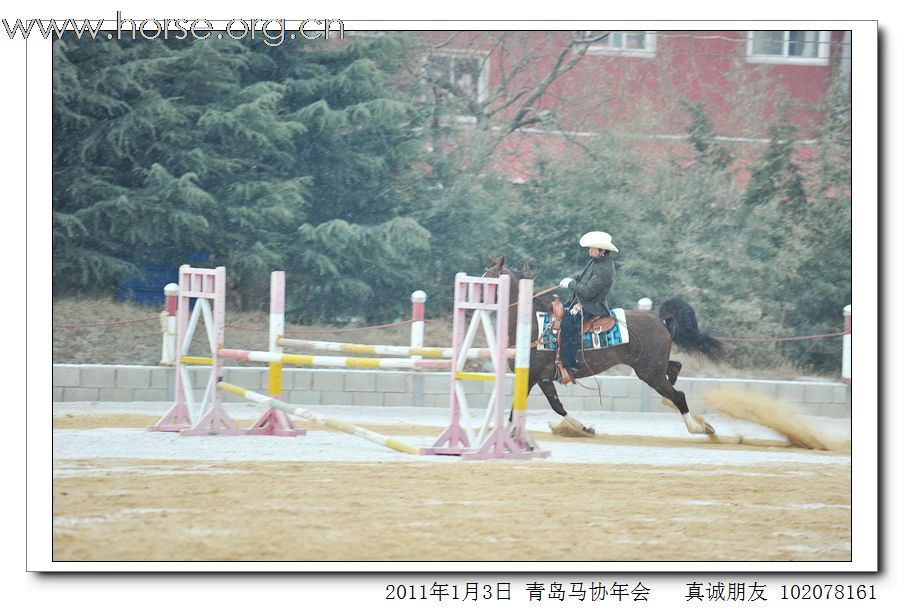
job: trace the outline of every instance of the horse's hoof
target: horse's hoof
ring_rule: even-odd
[[[550,422],[549,427],[554,435],[566,437],[591,437],[595,436],[595,430],[591,427],[583,426],[577,427],[571,423],[567,419],[563,419],[560,423],[556,424]]]
[[[704,434],[711,435],[715,434],[715,430],[705,420],[701,415],[688,413],[681,415],[684,421],[688,432],[692,434]]]

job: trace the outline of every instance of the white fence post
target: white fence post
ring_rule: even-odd
[[[177,318],[177,309],[179,289],[179,285],[175,283],[169,283],[164,287],[165,303],[165,310],[160,313],[162,331],[163,335],[162,342],[162,355],[160,365],[175,365],[177,328],[176,326]]]
[[[412,307],[412,317],[410,347],[424,347],[424,333],[425,303],[428,295],[422,290],[416,290],[410,296]],[[423,373],[415,371],[410,374],[412,378],[412,401],[415,406],[419,406],[423,405]],[[418,355],[412,355],[412,359],[419,359]]]
[[[844,324],[843,346],[842,369],[842,378],[844,383],[851,384],[851,346],[852,324],[852,309],[851,305],[846,305],[843,310]]]
[[[640,384],[641,410],[644,412],[649,412],[651,400],[650,395],[650,388],[645,384],[641,382]],[[639,311],[648,312],[652,310],[652,299],[645,297],[638,299],[637,308]]]
[[[423,291],[417,290],[411,294],[412,312],[411,339],[410,346],[415,347],[423,347],[424,335],[424,321],[425,303],[428,295]]]

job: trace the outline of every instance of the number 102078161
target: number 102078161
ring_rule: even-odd
[[[864,584],[849,584],[845,585],[839,584],[808,584],[803,584],[782,585],[782,592],[781,599],[788,600],[876,600],[875,586]]]

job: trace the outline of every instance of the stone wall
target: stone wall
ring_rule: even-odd
[[[284,399],[291,403],[306,405],[447,406],[450,386],[449,373],[286,368],[283,372]],[[53,365],[53,400],[57,402],[84,401],[172,401],[174,368],[159,366],[98,365],[66,365]],[[851,417],[849,384],[819,381],[787,381],[680,377],[677,387],[685,393],[692,409],[705,413],[702,396],[708,389],[729,385],[790,402],[812,415],[847,418]],[[569,410],[601,410],[623,412],[665,411],[658,395],[633,376],[605,375],[580,380],[581,385],[557,386],[560,398]],[[226,367],[223,380],[251,390],[266,392],[268,375],[266,367]],[[472,409],[484,407],[488,401],[492,382],[463,381]],[[188,367],[199,399],[208,376],[209,367]],[[539,389],[534,389],[528,399],[528,408],[549,406]],[[226,394],[225,402],[246,401]]]

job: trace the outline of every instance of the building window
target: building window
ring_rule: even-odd
[[[749,31],[748,35],[747,48],[747,58],[748,62],[827,65],[829,61],[829,53],[830,31]]]
[[[654,57],[656,49],[656,33],[649,31],[585,31],[582,38],[582,42],[589,42],[588,52],[592,53],[620,55],[625,56]]]
[[[482,57],[465,54],[440,54],[432,53],[426,57],[424,67],[427,80],[438,85],[448,85],[457,94],[482,100],[485,95],[488,76],[485,63]]]

